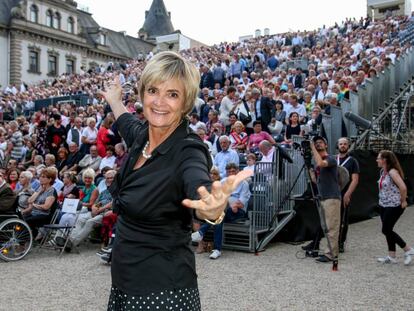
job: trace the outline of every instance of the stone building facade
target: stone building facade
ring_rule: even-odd
[[[42,80],[49,79],[64,73],[80,73],[81,67],[86,70],[110,62],[120,62],[143,55],[155,49],[155,44],[137,37],[128,36],[123,32],[117,32],[99,26],[90,13],[78,9],[76,3],[72,0],[0,0],[0,84],[2,88],[9,84],[34,83]]]

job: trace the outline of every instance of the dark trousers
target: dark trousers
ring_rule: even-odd
[[[401,206],[396,207],[380,207],[380,215],[382,223],[382,232],[385,236],[387,241],[388,246],[388,250],[394,252],[396,251],[396,244],[403,249],[406,247],[406,243],[397,233],[393,231],[394,226],[402,214],[403,214],[404,210]]]
[[[221,251],[222,247],[223,233],[223,224],[224,222],[229,223],[233,222],[239,219],[244,218],[246,217],[246,213],[243,209],[238,209],[237,213],[233,213],[232,209],[228,207],[225,212],[225,217],[222,223],[217,225],[212,226],[211,224],[206,223],[201,226],[199,230],[200,233],[203,237],[207,231],[212,227],[213,227],[214,231],[214,249]]]
[[[48,215],[39,215],[31,216],[32,215],[28,216],[24,219],[27,223],[31,229],[33,234],[33,236],[35,239],[38,233],[38,229],[44,225],[49,224],[50,220],[50,216]]]
[[[339,238],[339,245],[342,246],[343,246],[346,240],[347,236],[348,229],[349,223],[349,212],[350,206],[346,207],[344,205],[343,199],[341,202],[341,226]]]

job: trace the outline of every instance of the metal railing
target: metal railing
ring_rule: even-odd
[[[322,123],[325,135],[329,143],[329,152],[334,153],[335,143],[343,132],[341,129],[343,121],[348,137],[355,138],[356,143],[353,148],[371,149],[374,141],[375,145],[380,145],[381,141],[388,147],[400,152],[407,152],[412,153],[414,149],[410,141],[410,136],[412,132],[411,111],[410,100],[413,94],[412,89],[414,82],[414,48],[410,48],[397,60],[382,72],[373,78],[366,78],[364,86],[359,86],[357,92],[350,91],[349,99],[344,99],[341,103],[341,108],[336,107],[332,107],[330,116],[324,115]],[[351,112],[363,118],[372,122],[372,129],[359,131],[356,125],[351,121],[344,117],[346,112]]]
[[[294,203],[292,199],[294,195],[302,194],[304,186],[302,181],[298,181],[297,186],[290,192],[293,183],[298,173],[297,168],[298,163],[292,164],[286,159],[281,156],[280,152],[276,148],[274,156],[274,161],[271,163],[264,163],[260,162],[256,163],[252,187],[253,203],[253,209],[249,213],[251,238],[253,250],[261,251],[286,224],[295,216]],[[286,150],[287,154],[293,159],[297,158],[299,154],[294,150]]]
[[[413,95],[412,89],[414,82],[412,80],[391,103],[387,105],[383,112],[379,116],[373,120],[371,129],[367,129],[359,136],[352,148],[373,150],[377,152],[383,149],[387,149],[395,151],[399,153],[409,154],[414,152],[414,147],[411,140],[412,130],[412,114],[411,99]]]

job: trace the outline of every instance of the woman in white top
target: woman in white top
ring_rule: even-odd
[[[114,154],[115,154],[115,149],[112,145],[108,145],[106,149],[106,156],[103,158],[102,159],[100,163],[99,170],[100,172],[105,167],[110,167],[112,170],[114,167],[116,158]]]
[[[82,132],[81,139],[82,144],[81,148],[81,152],[85,154],[89,154],[90,146],[96,144],[98,131],[96,128],[96,120],[92,117],[87,119],[87,127],[84,128]]]
[[[395,225],[407,206],[407,188],[403,180],[404,174],[397,158],[392,151],[382,150],[377,157],[377,163],[381,170],[380,178],[378,182],[379,192],[379,207],[382,224],[382,232],[386,238],[388,246],[388,256],[378,258],[378,261],[384,263],[397,263],[396,256],[396,244],[404,250],[404,264],[408,266],[411,262],[414,254],[414,249],[408,246],[406,242],[393,230]]]
[[[245,130],[248,135],[252,134],[254,132],[253,129],[253,124],[255,120],[256,122],[255,110],[255,106],[256,100],[251,96],[251,92],[249,91],[247,92],[246,92],[244,100],[247,105],[248,109],[249,109],[249,113],[251,117],[251,121],[247,124],[245,124]]]

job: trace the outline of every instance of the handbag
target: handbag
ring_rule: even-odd
[[[246,103],[247,102],[243,102],[245,108],[247,113],[247,115],[242,112],[241,113],[239,109],[239,114],[238,116],[240,121],[245,125],[246,125],[252,121],[252,117],[251,117],[249,109]]]

